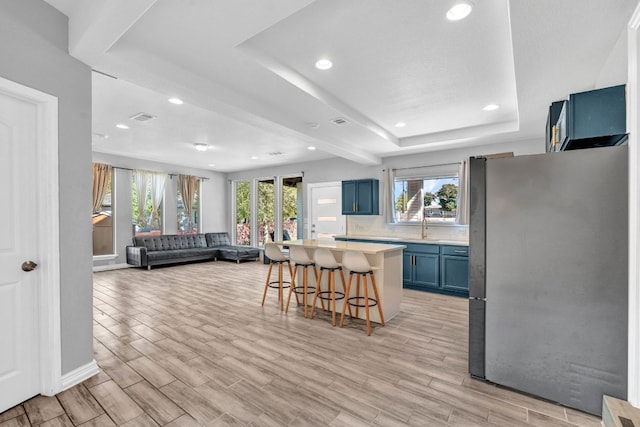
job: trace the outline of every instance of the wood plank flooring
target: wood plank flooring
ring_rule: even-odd
[[[600,426],[596,417],[473,379],[467,374],[467,303],[465,299],[405,290],[400,314],[383,327],[376,324],[371,336],[367,337],[364,321],[346,319],[344,328],[331,327],[329,314],[319,311],[315,319],[305,319],[293,301],[288,315],[280,311],[275,290],[270,290],[264,308],[260,304],[267,267],[260,263],[210,262],[144,270],[130,269],[94,273],[94,353],[102,373],[54,397],[36,397],[0,415],[0,427],[37,425],[44,426],[346,426]]]

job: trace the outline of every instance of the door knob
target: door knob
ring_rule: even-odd
[[[33,270],[37,267],[37,264],[35,262],[31,261],[26,261],[24,262],[23,262],[21,267],[23,271],[28,272],[32,271]]]

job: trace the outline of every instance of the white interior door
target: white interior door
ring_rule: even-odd
[[[345,234],[345,218],[342,214],[341,201],[341,182],[332,183],[309,185],[310,195],[310,239],[326,239]]]
[[[0,198],[2,205],[0,212],[0,412],[5,410],[35,395],[40,392],[39,303],[38,287],[40,279],[40,271],[37,267],[31,271],[23,271],[22,264],[29,261],[42,262],[37,257],[37,195],[35,190],[38,171],[36,167],[37,106],[0,92]]]

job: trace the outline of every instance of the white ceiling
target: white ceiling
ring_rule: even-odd
[[[477,0],[471,16],[455,23],[445,20],[449,0],[139,0],[45,0],[69,17],[69,53],[104,74],[93,73],[93,151],[226,172],[340,156],[364,164],[378,164],[382,157],[471,145],[543,138],[548,103],[576,92],[593,88],[639,0]],[[319,57],[330,57],[335,67],[323,72],[313,66]],[[157,117],[143,124],[128,118],[142,111]],[[210,150],[201,154],[192,147],[194,142],[208,143]],[[502,107],[489,113],[481,108],[492,102]],[[180,106],[166,102],[174,95],[186,101]],[[349,123],[337,126],[330,120],[343,117]],[[117,122],[129,125],[128,131],[115,128]],[[407,123],[402,129],[393,126],[400,121]]]

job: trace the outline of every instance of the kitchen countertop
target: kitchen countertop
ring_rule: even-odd
[[[464,241],[444,239],[420,239],[400,237],[376,236],[354,235],[337,235],[336,238],[355,239],[369,240],[391,242],[415,243],[422,244],[453,245],[462,246],[467,246],[469,245],[468,241]]]

